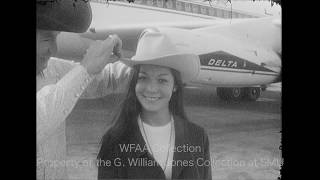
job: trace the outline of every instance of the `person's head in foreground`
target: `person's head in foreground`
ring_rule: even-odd
[[[91,22],[92,18],[92,14],[90,5],[89,1],[78,0],[64,0],[60,1],[44,0],[36,0],[37,17],[36,38],[37,47],[36,74],[37,75],[41,74],[46,67],[49,59],[51,57],[57,52],[57,44],[56,39],[59,32],[71,32],[80,33],[85,32],[88,28]]]

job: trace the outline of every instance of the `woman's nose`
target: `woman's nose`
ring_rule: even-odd
[[[156,83],[152,81],[150,81],[147,85],[146,90],[149,92],[157,92],[158,91],[158,87],[157,83]]]

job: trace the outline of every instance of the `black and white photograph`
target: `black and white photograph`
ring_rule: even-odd
[[[43,180],[165,179],[256,180],[280,180],[283,163],[282,146],[282,13],[281,0],[36,0],[36,175],[36,179]]]

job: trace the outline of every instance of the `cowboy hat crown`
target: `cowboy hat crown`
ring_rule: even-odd
[[[124,63],[132,66],[140,64],[158,65],[171,68],[177,70],[181,75],[183,82],[187,82],[195,78],[199,71],[199,58],[197,55],[180,51],[175,44],[173,44],[169,37],[165,34],[155,29],[147,29],[141,33],[137,46],[136,54],[129,60],[123,60]]]
[[[61,31],[81,33],[86,31],[90,25],[92,20],[92,15],[91,8],[89,0],[36,0],[37,18],[37,29],[47,30],[54,31]]]

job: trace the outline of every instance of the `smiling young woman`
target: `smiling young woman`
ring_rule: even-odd
[[[183,103],[183,83],[188,82],[197,75],[199,66],[199,60],[198,56],[181,52],[173,45],[168,37],[164,34],[155,30],[146,30],[141,36],[139,40],[136,55],[130,60],[121,60],[126,64],[132,67],[132,78],[129,84],[127,95],[114,119],[114,123],[103,137],[100,151],[97,158],[99,162],[109,161],[114,162],[106,166],[98,164],[98,179],[115,178],[144,179],[143,178],[151,179],[155,178],[170,179],[182,178],[189,179],[211,179],[211,165],[203,166],[197,165],[198,159],[206,160],[210,161],[210,155],[208,137],[203,128],[189,121],[185,113]],[[180,151],[176,151],[177,147],[187,147],[198,147],[199,151],[183,151],[179,148]],[[190,162],[183,166],[175,166],[176,162]],[[128,151],[128,147],[140,147],[133,150]]]

